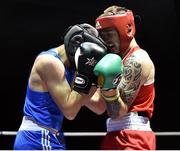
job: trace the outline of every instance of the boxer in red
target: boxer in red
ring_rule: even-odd
[[[102,142],[101,149],[105,149],[112,150],[116,149],[121,150],[156,150],[156,140],[155,135],[150,126],[150,120],[153,114],[154,106],[155,89],[154,84],[155,72],[155,68],[153,63],[150,57],[147,52],[140,47],[137,43],[134,36],[135,34],[135,29],[134,16],[132,11],[123,7],[117,6],[111,6],[106,9],[96,20],[96,29],[98,30],[101,37],[107,44],[113,53],[118,54],[122,59],[123,66],[124,66],[119,85],[115,88],[109,87],[101,88],[101,93],[107,105],[107,109],[109,116],[107,120],[107,134],[104,138]],[[101,77],[103,74],[105,80],[108,79],[107,71],[112,68],[111,64],[107,65],[108,60],[105,60],[106,70],[101,71]],[[103,69],[98,66],[99,71]]]

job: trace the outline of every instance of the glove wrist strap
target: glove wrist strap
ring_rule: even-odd
[[[91,83],[88,78],[87,76],[77,73],[75,79],[73,87],[73,91],[74,90],[78,92],[82,92],[88,94],[91,87]]]
[[[113,102],[118,101],[118,99],[120,95],[118,90],[116,90],[116,94],[112,96],[107,96],[102,93],[101,92],[101,96],[105,99],[104,100],[108,102]]]

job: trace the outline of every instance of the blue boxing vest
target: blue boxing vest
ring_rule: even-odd
[[[25,99],[24,110],[24,115],[33,119],[37,124],[41,125],[58,130],[58,131],[61,129],[64,116],[62,112],[61,112],[56,104],[50,95],[49,92],[41,92],[32,90],[28,85]],[[65,68],[65,75],[68,82],[70,84],[72,80],[74,75],[74,71],[68,70],[70,69]],[[61,60],[59,55],[58,54],[55,50],[55,48],[49,49],[51,50],[41,52],[39,55],[46,54],[52,55],[57,58]]]

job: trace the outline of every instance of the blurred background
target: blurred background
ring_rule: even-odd
[[[151,121],[151,126],[155,132],[163,132],[167,131],[171,132],[180,131],[179,112],[179,88],[180,84],[179,79],[179,48],[180,39],[179,20],[180,15],[178,10],[179,8],[177,1],[169,0],[108,0],[88,0],[84,1],[78,0],[74,1],[68,0],[64,1],[58,0],[3,0],[0,6],[0,51],[0,94],[1,98],[0,103],[0,131],[17,131],[21,122],[27,81],[31,67],[36,55],[43,50],[58,46],[63,43],[62,36],[65,30],[70,26],[75,24],[86,23],[94,25],[96,17],[101,14],[104,9],[112,5],[120,5],[133,10],[134,14],[140,16],[136,21],[136,39],[139,45],[148,52],[154,62],[156,69],[156,78],[155,83],[156,89],[155,108],[154,115]],[[66,132],[106,132],[106,114],[100,116],[96,115],[83,107],[74,121],[64,120],[63,129]],[[68,136],[66,141],[67,143],[67,149],[99,149],[100,142],[103,137],[72,137]],[[170,149],[180,149],[180,143],[179,145],[180,136],[157,136],[157,149],[163,150]],[[11,150],[14,142],[15,136],[4,136],[0,135],[0,150]]]

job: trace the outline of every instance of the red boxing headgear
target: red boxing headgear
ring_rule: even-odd
[[[126,50],[129,46],[129,45],[135,34],[135,26],[133,13],[132,11],[127,9],[123,9],[123,11],[119,12],[120,13],[105,16],[101,16],[96,19],[96,28],[97,30],[101,30],[107,28],[114,28],[118,31],[120,38],[120,44],[121,46],[119,51],[121,52]]]

